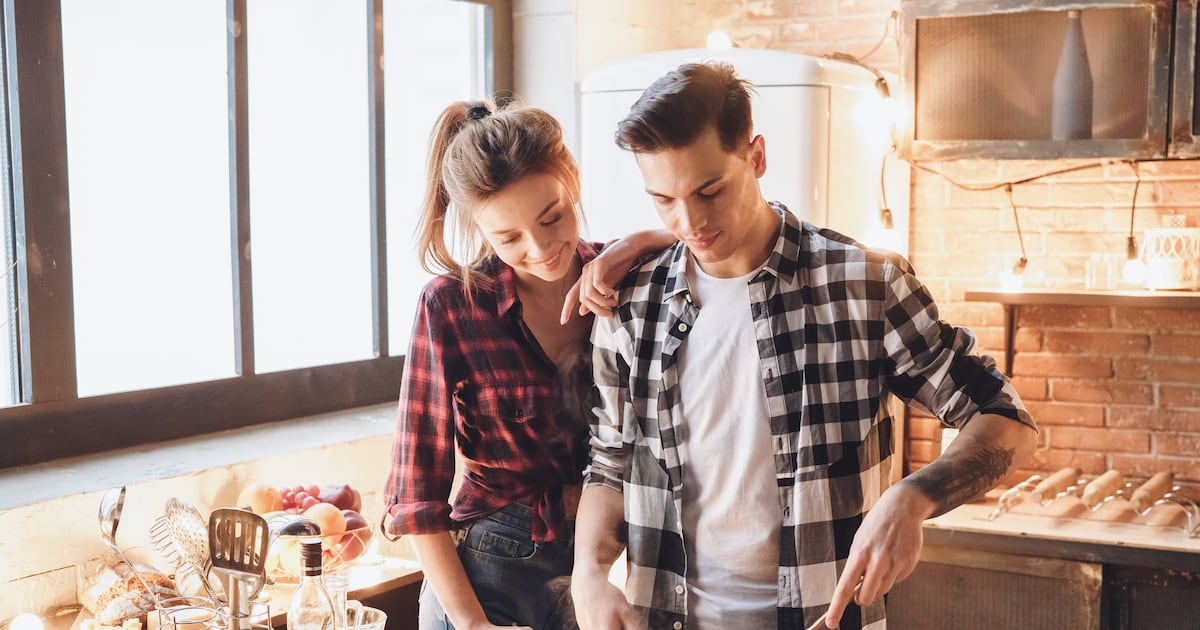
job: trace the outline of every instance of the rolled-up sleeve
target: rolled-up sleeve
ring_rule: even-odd
[[[995,414],[1013,419],[1037,430],[1036,425],[1008,378],[998,369],[993,358],[977,352],[975,335],[969,329],[953,326],[939,318],[937,306],[925,287],[905,264],[889,264],[887,297],[882,307],[885,325],[884,342],[892,391],[907,402],[938,418],[948,426],[961,428],[978,414]]]
[[[449,497],[455,472],[454,454],[455,442],[452,383],[445,367],[453,362],[448,352],[455,347],[444,309],[440,308],[432,283],[425,288],[418,306],[408,352],[405,358],[390,470],[385,487],[386,526],[389,533],[394,535],[434,533],[451,529]]]
[[[627,453],[623,422],[632,414],[629,398],[629,363],[623,354],[621,340],[628,338],[621,324],[619,316],[606,318],[597,317],[592,329],[593,363],[593,375],[599,398],[599,406],[595,407],[590,422],[590,463],[584,475],[586,485],[603,485],[623,492]]]

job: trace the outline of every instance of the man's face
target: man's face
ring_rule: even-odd
[[[763,262],[773,246],[777,219],[763,199],[757,181],[766,170],[765,145],[761,136],[755,137],[744,150],[732,153],[724,151],[715,128],[710,127],[688,146],[649,153],[635,153],[645,185],[666,228],[686,244],[691,254],[705,272],[716,277],[736,277],[751,272]]]

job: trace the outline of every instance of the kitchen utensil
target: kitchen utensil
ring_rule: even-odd
[[[224,578],[223,583],[227,595],[230,615],[230,630],[238,630],[240,621],[249,612],[248,601],[260,590],[265,582],[265,567],[269,543],[269,532],[267,522],[260,516],[252,512],[235,508],[217,508],[210,515],[208,527],[209,552],[213,570]]]
[[[1131,508],[1139,514],[1148,510],[1171,489],[1173,481],[1173,473],[1169,471],[1162,471],[1154,475],[1133,492],[1131,498]]]
[[[346,576],[334,574],[323,574],[322,579],[334,606],[334,630],[360,630],[357,624],[364,623],[365,617],[362,603],[357,600],[348,599],[349,581]],[[349,624],[351,611],[357,621],[355,624]]]
[[[1087,484],[1081,498],[1083,505],[1089,509],[1096,509],[1105,499],[1111,495],[1125,483],[1122,473],[1115,469],[1110,469]]]
[[[1043,503],[1053,499],[1061,492],[1078,481],[1081,474],[1081,469],[1077,467],[1064,467],[1037,485],[1031,493],[1031,499],[1037,503]]]
[[[387,614],[383,611],[377,608],[367,606],[363,606],[358,609],[354,609],[348,616],[354,620],[348,622],[348,627],[354,630],[384,630],[387,620]]]
[[[208,597],[214,601],[220,601],[209,580],[210,562],[207,527],[203,517],[195,506],[183,498],[171,497],[165,503],[161,524],[157,521],[151,529],[151,537],[155,542],[161,553],[163,546],[171,550],[163,556],[173,554],[178,560],[181,567],[186,567],[197,575]]]
[[[157,596],[144,580],[134,565],[127,557],[116,541],[116,534],[119,524],[126,492],[126,488],[123,484],[120,488],[113,488],[106,492],[102,498],[98,512],[99,526],[101,537],[108,545],[130,569],[133,574],[149,597],[157,604]]]

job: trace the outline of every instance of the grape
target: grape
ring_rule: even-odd
[[[314,497],[320,497],[320,487],[314,484],[306,487],[305,490],[308,495]]]
[[[301,502],[300,507],[305,510],[321,502],[317,497],[308,496]]]

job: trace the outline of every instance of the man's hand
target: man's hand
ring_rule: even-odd
[[[587,573],[576,572],[572,577],[571,595],[573,599],[577,623],[581,630],[634,630],[638,628],[634,612],[619,589],[608,581],[607,577],[594,571]]]
[[[932,502],[925,496],[902,483],[891,488],[882,495],[879,501],[867,514],[854,538],[846,565],[835,589],[831,604],[825,617],[828,628],[836,628],[840,624],[845,608],[852,600],[861,606],[867,605],[890,590],[912,572],[919,560],[923,544],[922,524],[932,508]]]

